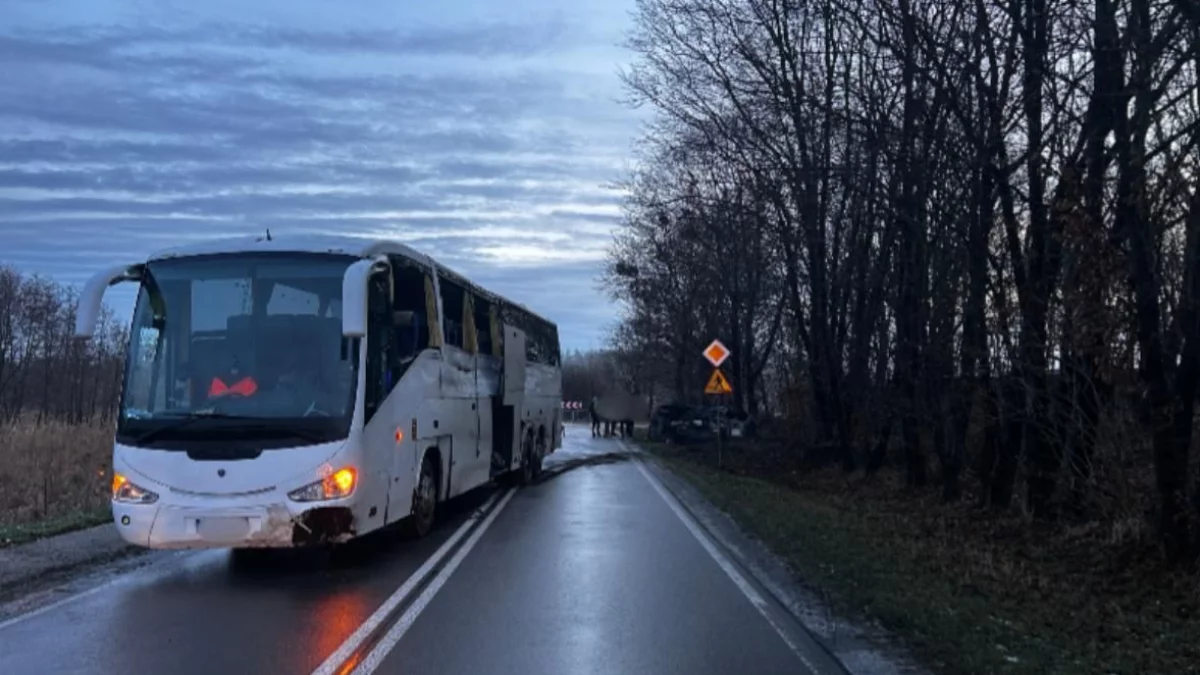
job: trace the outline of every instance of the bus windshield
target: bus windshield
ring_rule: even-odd
[[[254,429],[303,436],[315,443],[345,438],[352,417],[358,354],[341,333],[341,299],[343,274],[354,259],[346,255],[292,254],[233,254],[159,260],[147,264],[133,317],[118,429],[119,441],[141,445],[138,439],[160,441],[205,439],[220,440],[221,432]]]

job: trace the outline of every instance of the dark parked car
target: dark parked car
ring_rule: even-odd
[[[714,428],[704,409],[692,406],[673,404],[668,404],[657,408],[651,418],[648,433],[649,440],[681,444],[702,442],[713,438]]]
[[[714,432],[719,428],[723,438],[732,438],[753,437],[756,431],[756,425],[753,419],[744,412],[724,406],[711,406],[704,409],[705,414]]]

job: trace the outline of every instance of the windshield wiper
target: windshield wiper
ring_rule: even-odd
[[[281,433],[289,434],[311,442],[318,443],[327,442],[329,439],[326,434],[308,429],[292,427],[285,430],[281,429]]]
[[[158,417],[169,421],[134,438],[133,444],[138,445],[153,441],[162,435],[185,427],[199,420],[214,419],[251,421],[249,428],[256,431],[261,429],[298,437],[311,442],[323,442],[327,440],[326,435],[317,431],[296,426],[286,427],[278,426],[278,422],[265,418],[230,414],[209,410],[172,413]]]
[[[164,433],[174,431],[187,426],[199,420],[210,419],[252,419],[245,416],[233,415],[212,411],[196,411],[192,412],[183,412],[164,415],[159,419],[165,418],[171,421],[163,424],[145,432],[132,440],[135,445],[146,443],[159,437]]]

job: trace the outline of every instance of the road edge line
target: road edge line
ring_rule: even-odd
[[[717,547],[725,552],[741,570],[757,583],[763,593],[774,601],[783,612],[792,618],[801,629],[838,667],[842,675],[858,675],[857,671],[850,666],[832,643],[809,624],[808,620],[794,609],[793,599],[786,597],[777,580],[768,575],[737,546],[732,543],[708,517],[703,517],[688,503],[699,499],[710,509],[724,517],[740,536],[756,541],[770,556],[778,555],[758,537],[750,533],[728,513],[712,504],[692,483],[665,465],[652,454],[638,448],[633,452],[652,459],[644,463],[654,473],[665,474],[666,478],[658,478],[664,487],[693,518],[701,529],[711,537]],[[788,576],[787,583],[797,583],[794,578]],[[823,612],[827,611],[826,605],[819,605]],[[690,495],[685,498],[686,491],[690,491]],[[789,575],[795,574],[789,570]]]
[[[455,552],[453,556],[405,610],[397,620],[379,640],[368,654],[353,670],[351,675],[369,675],[379,667],[437,593],[444,585],[488,529],[516,492],[516,488],[510,488],[495,507],[472,533],[465,543]]]
[[[312,675],[335,675],[362,645],[367,639],[434,569],[443,559],[447,557],[458,543],[480,520],[473,514],[411,575],[369,616],[313,671]],[[501,496],[500,492],[490,497],[478,511],[488,513],[489,519],[495,511],[493,507]]]
[[[653,474],[641,457],[634,457],[633,462],[642,474],[695,538],[799,659],[812,675],[829,675],[826,669],[820,668],[805,654],[804,646],[795,639],[773,614],[772,609],[780,611],[795,623],[795,627],[840,668],[843,674],[849,672],[841,661],[813,636],[800,619],[749,569],[744,570],[732,555],[724,552],[718,538],[713,534],[694,516],[683,502]],[[628,444],[621,443],[635,455],[645,455],[640,449],[629,448]],[[763,586],[762,591],[756,586]]]
[[[16,614],[0,622],[0,631],[19,624],[48,612],[86,598],[125,581],[121,576],[109,580],[87,589],[35,608],[26,612]],[[16,599],[13,603],[21,601]]]

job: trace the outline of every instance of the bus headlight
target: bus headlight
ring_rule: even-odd
[[[158,495],[129,481],[126,477],[118,473],[114,473],[112,484],[112,500],[116,502],[134,504],[150,504],[157,501]]]
[[[322,479],[290,492],[288,495],[292,500],[301,502],[318,501],[338,499],[350,496],[356,487],[357,477],[355,469],[347,467],[334,472]]]

